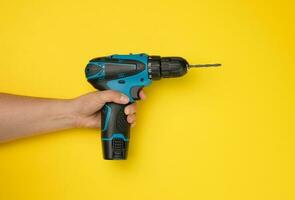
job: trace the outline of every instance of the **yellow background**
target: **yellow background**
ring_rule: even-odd
[[[178,199],[205,200],[294,199],[294,155],[295,151],[294,142],[294,57],[294,1],[215,0],[147,1],[129,0],[115,1],[67,1],[61,0],[47,1],[17,0],[19,1],[0,1],[0,91],[26,95],[59,98],[71,98],[93,90],[84,77],[84,67],[90,58],[117,53],[144,52],[163,56],[176,55],[185,57],[192,63],[222,62],[223,68],[194,69],[184,78],[156,81],[146,91],[149,99],[139,103],[137,125],[132,131],[129,159],[125,161],[103,161],[98,130],[76,129],[16,141],[0,146],[0,200],[30,199],[79,200],[105,199],[138,200],[174,200]]]

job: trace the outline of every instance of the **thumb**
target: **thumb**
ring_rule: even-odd
[[[114,102],[120,104],[127,104],[129,102],[129,98],[126,95],[116,91],[112,90],[106,90],[104,91],[96,92],[94,93],[96,100],[94,101],[98,104],[97,105],[101,106],[108,102]]]

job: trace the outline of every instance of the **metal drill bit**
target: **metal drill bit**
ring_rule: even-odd
[[[190,63],[189,68],[196,67],[218,67],[222,65],[217,63],[215,64],[191,64]]]

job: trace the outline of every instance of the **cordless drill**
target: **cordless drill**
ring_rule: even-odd
[[[163,78],[180,77],[187,73],[188,69],[195,67],[216,67],[221,65],[218,64],[189,65],[185,59],[180,57],[170,57],[150,56],[146,54],[131,54],[127,55],[113,55],[104,57],[100,57],[90,60],[86,67],[85,72],[88,81],[98,90],[115,90],[125,94],[129,97],[130,103],[132,103],[140,99],[139,94],[143,87],[150,85],[153,80],[159,80]],[[124,108],[129,104],[124,105],[113,103],[106,103],[102,110],[101,122],[102,132],[101,137],[102,141],[103,155],[104,159],[111,160],[125,160],[127,157],[130,134],[130,125],[127,121],[127,117],[124,112]]]

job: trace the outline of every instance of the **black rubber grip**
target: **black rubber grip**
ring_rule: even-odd
[[[102,126],[102,132],[101,136],[102,140],[103,153],[104,159],[111,160],[122,160],[127,159],[130,134],[130,125],[127,121],[127,115],[125,115],[124,110],[127,105],[118,104],[114,103],[106,103],[102,110],[101,124]]]

